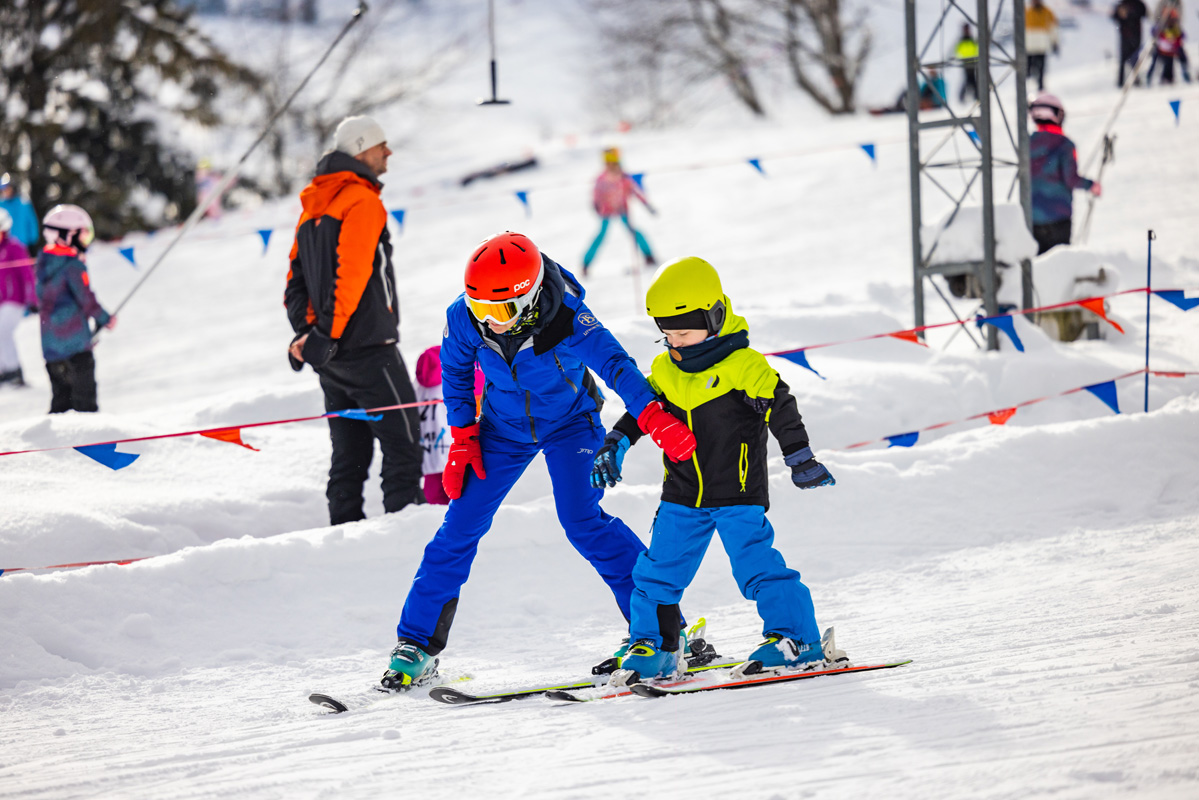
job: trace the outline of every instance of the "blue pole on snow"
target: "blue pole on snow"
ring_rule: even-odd
[[[1147,276],[1146,309],[1146,337],[1145,360],[1144,405],[1144,412],[1148,413],[1149,397],[1149,370],[1150,348],[1150,301],[1152,296],[1151,281],[1152,251],[1152,242],[1155,238],[1154,230],[1148,230],[1148,239]]]

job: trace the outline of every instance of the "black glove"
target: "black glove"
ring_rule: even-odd
[[[603,445],[594,459],[591,477],[591,484],[594,488],[601,489],[605,486],[614,487],[622,478],[623,458],[630,445],[628,437],[619,431],[613,430],[606,435]]]
[[[309,333],[301,351],[304,362],[316,369],[323,367],[336,355],[338,347],[337,343],[314,327]]]
[[[799,489],[808,489],[826,485],[832,486],[836,484],[835,480],[824,466],[816,461],[810,448],[806,447],[785,457],[785,463],[792,468],[792,481]]]

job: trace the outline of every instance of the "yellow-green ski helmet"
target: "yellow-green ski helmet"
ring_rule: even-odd
[[[726,313],[724,294],[718,273],[711,264],[697,257],[692,256],[675,260],[664,265],[657,271],[647,291],[646,302],[647,314],[653,318],[660,329],[705,329],[711,334],[719,333],[725,321]]]

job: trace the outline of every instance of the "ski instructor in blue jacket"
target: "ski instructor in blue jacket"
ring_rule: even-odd
[[[382,680],[385,689],[400,690],[427,682],[436,675],[437,655],[445,648],[462,586],[466,582],[478,543],[510,489],[539,452],[544,454],[551,478],[558,517],[570,542],[593,566],[611,590],[624,617],[629,619],[633,567],[645,546],[621,520],[605,513],[598,504],[603,495],[589,484],[594,454],[602,447],[605,431],[599,414],[604,398],[588,367],[619,395],[640,426],[674,461],[689,459],[695,448],[695,437],[685,424],[665,410],[634,361],[583,303],[584,292],[579,282],[520,233],[504,232],[484,241],[472,255],[465,270],[465,290],[448,309],[441,354],[445,405],[453,439],[442,479],[451,500],[444,521],[426,549],[403,608],[390,665]],[[481,416],[477,419],[473,372],[477,360],[486,379]]]

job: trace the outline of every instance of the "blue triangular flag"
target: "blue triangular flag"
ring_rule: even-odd
[[[1180,123],[1180,109],[1181,99],[1169,101],[1170,108],[1171,108],[1176,120],[1176,125]]]
[[[888,442],[888,447],[911,447],[917,443],[919,436],[919,432],[911,432],[892,436],[884,437]]]
[[[867,154],[871,161],[877,163],[876,158],[875,145],[871,143],[860,145],[861,149]]]
[[[396,221],[402,232],[405,215],[405,209],[400,208],[394,209],[390,212],[392,216]]]
[[[1154,290],[1154,294],[1169,302],[1185,311],[1187,311],[1199,305],[1199,297],[1195,298],[1186,298],[1184,292],[1180,290],[1164,290],[1160,291]]]
[[[265,255],[268,249],[271,236],[273,231],[270,229],[262,229],[257,231],[263,242],[263,254]]]
[[[111,444],[89,445],[75,447],[74,449],[86,456],[114,470],[119,470],[132,464],[139,456],[138,454],[122,453],[116,452],[116,443]]]
[[[334,412],[332,412],[338,416],[345,418],[362,421],[379,421],[383,419],[383,414],[378,414],[372,415],[361,409],[348,409]]]
[[[971,127],[972,128],[965,128],[965,131],[974,142],[976,145],[980,145],[980,136],[977,131],[977,130]]]
[[[128,247],[126,248],[122,248],[117,251],[137,269],[137,264],[134,255],[134,247]]]
[[[747,161],[754,169],[764,176],[765,176],[765,173],[758,158],[751,158]]]
[[[644,187],[643,183],[644,177],[644,173],[633,173],[629,174],[630,179],[631,178],[638,188],[644,191]]]
[[[799,365],[802,367],[811,371],[823,380],[827,380],[817,372],[808,362],[805,351],[799,350],[794,352],[778,354],[783,358]]]
[[[1020,352],[1024,352],[1025,348],[1022,342],[1016,333],[1014,326],[1014,318],[1011,316],[999,316],[995,317],[978,317],[975,322],[980,329],[984,324],[993,326],[1002,331],[1009,337],[1016,349]]]
[[[1094,395],[1103,402],[1117,414],[1120,413],[1116,391],[1116,386],[1114,381],[1106,381],[1108,382],[1082,387],[1087,391]]]
[[[528,191],[524,190],[514,192],[517,198],[526,209],[527,215],[531,216],[531,207],[528,198]]]

